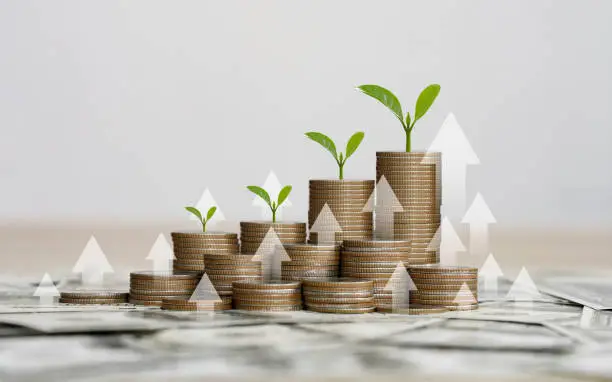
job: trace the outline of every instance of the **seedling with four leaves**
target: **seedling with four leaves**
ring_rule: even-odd
[[[214,206],[210,207],[208,211],[207,212],[206,217],[203,217],[203,216],[199,210],[196,207],[188,206],[184,208],[198,218],[202,225],[202,228],[203,232],[206,232],[206,225],[214,215],[218,207]]]
[[[248,191],[249,190],[261,198],[267,203],[271,210],[272,214],[272,222],[275,223],[276,221],[276,213],[281,204],[286,200],[292,190],[292,186],[288,185],[282,188],[278,195],[278,201],[272,201],[268,192],[264,189],[258,186],[247,186]]]
[[[347,143],[346,150],[346,154],[337,152],[336,146],[333,140],[324,134],[317,132],[308,132],[304,134],[312,140],[318,143],[331,153],[339,167],[339,178],[341,181],[344,177],[344,166],[347,160],[357,149],[361,143],[364,137],[364,132],[358,132],[352,135]]]

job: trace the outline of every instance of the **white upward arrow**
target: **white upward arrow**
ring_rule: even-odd
[[[469,249],[472,256],[480,256],[484,257],[489,250],[489,224],[496,223],[496,220],[493,215],[481,194],[477,193],[476,197],[464,216],[461,222],[469,224],[470,230],[470,245]]]
[[[310,229],[311,234],[313,232],[317,233],[317,240],[318,244],[331,244],[335,243],[335,237],[337,232],[342,232],[342,228],[327,203],[325,203]]]
[[[261,262],[262,270],[262,277],[264,282],[277,281],[281,279],[281,268],[282,262],[291,260],[278,236],[272,227],[271,227],[262,241],[251,261],[257,261]]]
[[[406,309],[409,308],[410,295],[410,291],[418,290],[406,269],[405,265],[400,261],[397,266],[386,285],[385,286],[384,290],[390,290],[392,294],[392,312],[398,312],[402,309]]]
[[[84,249],[81,255],[77,261],[73,269],[73,273],[81,273],[82,283],[85,286],[99,286],[103,284],[103,279],[104,273],[112,273],[114,272],[112,267],[108,261],[106,256],[100,247],[94,236],[91,236]]]
[[[497,262],[492,254],[489,254],[486,260],[482,266],[479,270],[479,276],[483,278],[484,282],[484,286],[485,292],[489,293],[497,297],[498,293],[498,279],[502,277],[503,275],[502,271]]]
[[[535,283],[529,274],[525,267],[523,267],[516,278],[511,287],[506,297],[507,299],[517,301],[523,301],[527,302],[531,304],[535,298],[540,297],[541,295]]]
[[[165,237],[163,233],[160,233],[157,238],[150,251],[146,259],[153,261],[153,270],[157,272],[164,272],[172,270],[172,261],[175,257],[173,251],[173,249]]]
[[[216,202],[208,188],[206,188],[198,201],[194,206],[205,216],[209,208],[213,206],[217,207],[215,214],[211,219],[209,223],[207,223],[207,227],[211,227],[215,224],[226,219],[223,213]],[[190,216],[188,217],[192,220],[198,221],[197,217],[194,215],[185,211]]]
[[[466,283],[463,283],[456,296],[454,300],[453,301],[454,303],[460,305],[471,304],[475,304],[478,302],[474,296],[471,290]]]
[[[394,239],[394,216],[396,212],[403,212],[402,206],[384,175],[382,175],[378,182],[374,191],[370,196],[366,204],[361,212],[374,212],[375,218],[375,222],[374,233],[376,238],[381,239],[390,240]]]
[[[427,249],[433,251],[437,250],[439,245],[440,255],[440,264],[452,266],[458,264],[458,252],[464,252],[465,248],[461,240],[454,229],[452,224],[446,216],[442,221],[442,222],[431,241]]]
[[[270,172],[264,183],[262,187],[269,193],[271,200],[277,200],[279,193],[283,187],[276,175],[272,170]],[[252,205],[261,207],[262,214],[262,218],[266,218],[270,212],[270,208],[263,199],[257,196],[253,200]],[[290,199],[286,199],[282,205],[278,209],[276,214],[279,221],[282,217],[282,210],[286,207],[292,206]]]
[[[195,302],[198,310],[207,310],[207,308],[213,307],[215,303],[218,303],[222,301],[218,293],[206,273],[204,273],[200,281],[188,301]]]
[[[56,297],[60,296],[60,294],[49,274],[45,273],[42,279],[34,293],[32,296],[39,297],[39,305],[54,305]]]
[[[465,210],[466,188],[466,174],[468,165],[480,164],[479,160],[453,114],[449,113],[429,148],[427,153],[436,152],[442,152],[442,187],[444,190],[443,197],[444,215],[458,218],[462,216]],[[421,163],[431,163],[431,158],[426,156]]]

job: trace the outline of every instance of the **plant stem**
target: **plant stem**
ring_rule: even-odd
[[[275,223],[276,221],[276,210],[274,209],[272,209],[272,223]]]
[[[342,180],[343,180],[343,171],[344,163],[340,164],[339,165],[339,179]]]
[[[207,221],[203,220],[202,222],[203,232],[206,232],[206,225]]]
[[[412,130],[411,129],[407,129],[405,130],[406,134],[406,152],[410,152],[411,150],[411,134]]]

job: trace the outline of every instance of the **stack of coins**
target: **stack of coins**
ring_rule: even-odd
[[[446,266],[435,264],[428,265],[416,265],[408,267],[408,271],[411,278],[417,289],[410,292],[410,304],[417,304],[421,305],[442,307],[451,310],[472,310],[478,308],[477,298],[478,278],[478,268],[455,266]]]
[[[326,203],[342,231],[335,230],[335,241],[339,244],[346,239],[364,240],[371,239],[373,230],[372,212],[363,212],[368,200],[374,191],[374,180],[309,180],[309,205],[308,220],[310,231],[309,243],[326,243],[319,237],[321,232],[313,232],[312,227],[319,218],[319,225],[331,225],[327,222],[330,218],[323,210]]]
[[[174,249],[175,258],[173,268],[176,271],[204,271],[205,266],[203,254],[237,254],[239,247],[237,233],[215,232],[195,232],[175,232],[171,233]]]
[[[394,213],[394,239],[412,240],[412,254],[414,261],[423,264],[439,262],[439,243],[431,242],[440,225],[441,189],[441,152],[377,152],[377,183],[384,176],[402,206],[403,211]]]
[[[281,270],[282,280],[289,281],[299,281],[307,277],[337,277],[339,272],[340,254],[340,246],[336,245],[295,244],[284,245],[284,249],[291,260],[282,262]]]
[[[130,285],[129,302],[136,305],[157,306],[161,306],[163,298],[174,297],[189,299],[201,279],[202,273],[196,272],[177,272],[173,273],[169,272],[141,271],[143,272],[130,272]]]
[[[232,283],[235,281],[261,281],[262,277],[260,262],[252,261],[252,255],[244,255],[236,254],[232,255],[210,254],[204,255],[208,277],[218,293],[222,296],[232,296]]]
[[[448,309],[442,306],[431,306],[425,305],[411,304],[407,307],[398,309],[391,306],[381,306],[377,307],[377,311],[383,313],[407,314],[408,315],[418,315],[439,314],[448,312]]]
[[[390,278],[398,265],[405,266],[409,264],[411,255],[410,241],[402,240],[374,240],[366,241],[348,240],[344,242],[341,254],[341,276],[362,279],[372,280],[374,284],[374,299],[377,307],[385,307],[391,303],[391,296],[390,291],[384,290]]]
[[[303,279],[303,290],[305,309],[323,313],[339,313],[348,314],[369,313],[375,311],[373,292],[374,281],[347,278],[327,279]]]
[[[169,297],[162,300],[161,309],[165,310],[180,311],[213,311],[230,310],[232,307],[232,302],[231,297],[221,297],[221,301],[195,301],[178,297]]]
[[[60,298],[58,302],[68,304],[91,305],[110,305],[127,303],[128,299],[128,293],[102,290],[97,291],[91,290],[76,290],[72,291],[66,291],[60,292]]]
[[[234,308],[242,310],[278,312],[281,311],[295,311],[302,310],[302,302],[301,283],[296,281],[257,282],[245,281],[237,281],[233,283],[233,300]]]
[[[240,235],[241,247],[241,253],[246,254],[255,254],[263,243],[263,249],[274,250],[278,242],[275,240],[264,241],[264,240],[272,227],[281,244],[289,244],[304,243],[306,239],[306,224],[297,222],[274,222],[254,221],[252,222],[240,222],[241,231]]]

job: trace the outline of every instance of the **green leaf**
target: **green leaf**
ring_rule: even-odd
[[[346,152],[346,159],[348,159],[357,149],[361,143],[364,137],[364,133],[362,132],[358,132],[354,134],[353,134],[347,143]]]
[[[214,206],[210,208],[207,213],[207,221],[211,219],[215,213],[218,207]]]
[[[270,206],[271,206],[271,202],[270,197],[267,191],[262,188],[258,186],[247,186],[248,189],[263,199]]]
[[[336,160],[337,158],[337,152],[335,144],[332,139],[325,135],[321,133],[317,132],[308,132],[304,134],[307,136],[307,137],[323,146],[326,149],[333,155]]]
[[[407,112],[406,117],[406,125],[404,125],[408,128],[412,127],[411,126],[411,117],[409,112]]]
[[[283,187],[279,193],[278,198],[278,204],[276,205],[280,206],[287,198],[292,190],[292,186],[288,185],[284,187]]]
[[[200,212],[197,208],[187,206],[189,207],[185,207],[185,209],[194,215],[201,221],[203,220],[202,216]]]
[[[440,91],[440,85],[436,84],[432,84],[427,87],[422,91],[417,100],[415,110],[414,122],[418,121],[429,109],[437,97]]]
[[[399,120],[404,125],[403,113],[399,101],[395,95],[390,91],[380,86],[376,85],[362,85],[357,88],[365,94],[370,96],[376,99],[392,111]]]

